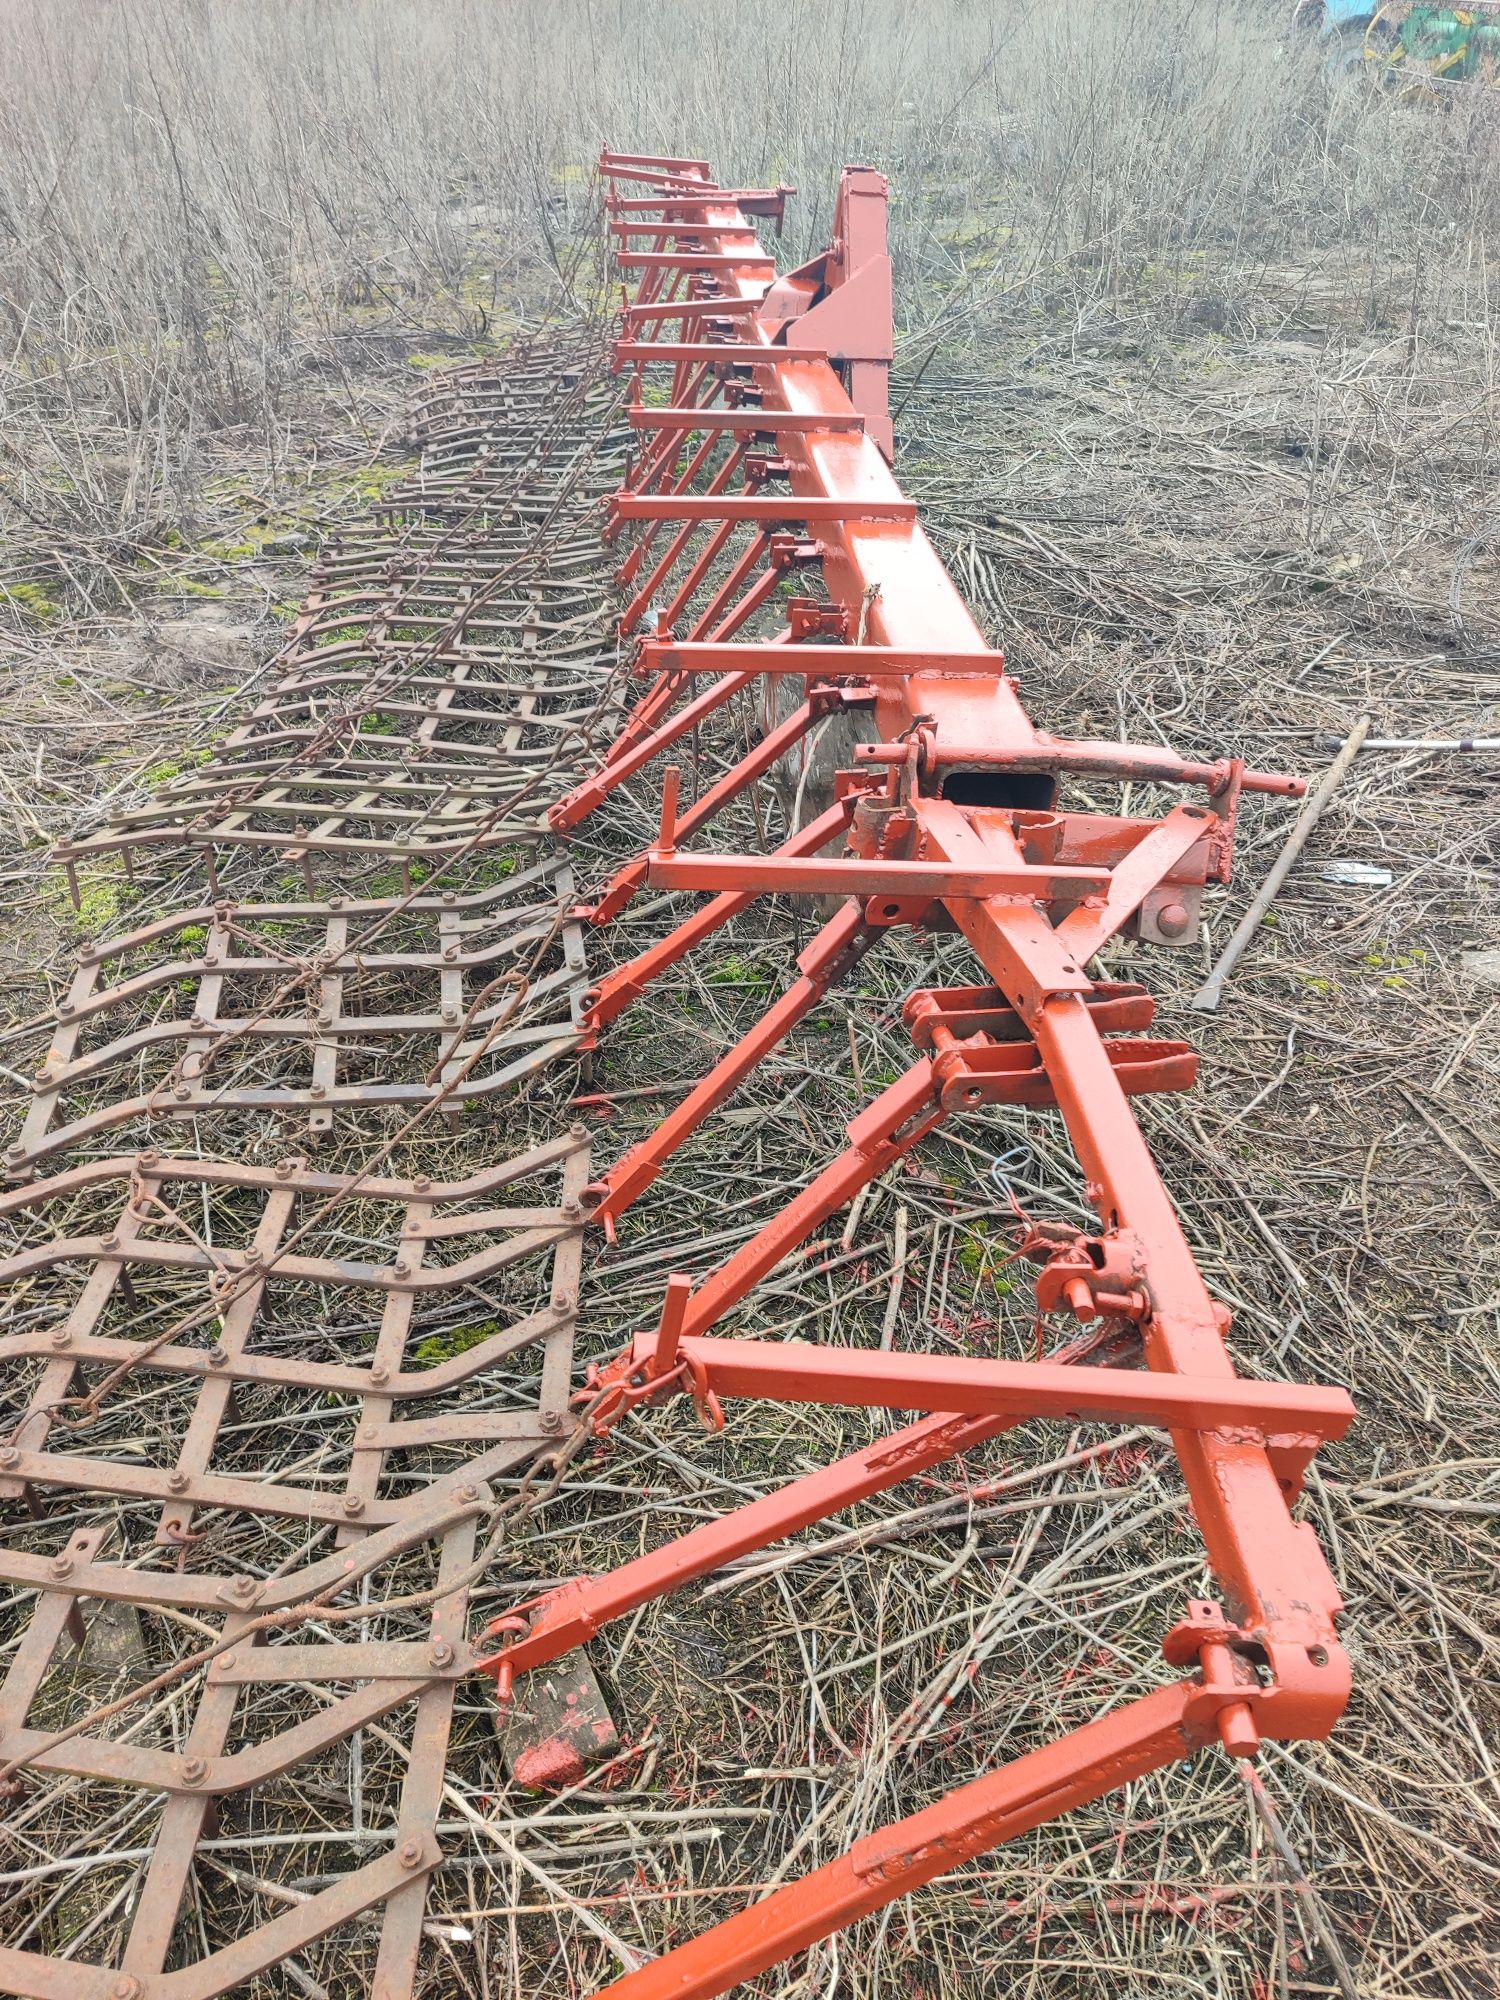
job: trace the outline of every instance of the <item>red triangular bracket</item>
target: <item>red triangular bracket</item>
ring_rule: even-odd
[[[890,461],[895,446],[889,408],[889,370],[893,355],[892,263],[887,252],[887,180],[873,169],[850,166],[841,174],[831,242],[826,251],[775,282],[767,293],[761,312],[762,323],[775,327],[787,347],[795,351],[813,350],[842,368],[850,399],[865,420],[866,431]]]

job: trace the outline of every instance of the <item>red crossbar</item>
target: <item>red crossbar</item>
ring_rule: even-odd
[[[795,432],[846,432],[863,430],[864,420],[857,411],[794,414],[773,410],[764,413],[757,407],[721,408],[676,408],[631,405],[626,414],[633,428],[652,431]]]
[[[690,520],[694,521],[846,523],[852,520],[879,521],[914,521],[918,512],[914,501],[881,497],[852,500],[825,497],[755,496],[698,497],[694,495],[646,496],[621,491],[609,502],[613,518],[620,521]],[[794,422],[788,429],[802,428]]]
[[[675,1350],[694,1378],[721,1397],[759,1397],[791,1402],[1065,1420],[1072,1423],[1146,1424],[1181,1432],[1213,1432],[1232,1427],[1327,1440],[1342,1437],[1355,1415],[1345,1390],[1210,1375],[1194,1376],[1057,1364],[968,1359],[957,1356],[854,1350],[808,1344],[684,1337]],[[657,1336],[642,1334],[633,1345],[629,1363],[651,1375]]]
[[[742,270],[752,266],[773,266],[773,260],[761,254],[748,254],[743,252],[707,253],[694,251],[680,252],[642,252],[623,250],[617,253],[617,261],[622,267],[698,273],[724,273]]]
[[[715,342],[658,340],[638,341],[623,338],[615,343],[614,356],[617,365],[694,362],[763,365],[766,359],[763,349],[756,345],[727,339]],[[809,360],[815,357],[804,355],[800,359]]]

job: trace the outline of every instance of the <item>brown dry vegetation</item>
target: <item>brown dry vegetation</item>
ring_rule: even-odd
[[[41,1008],[75,926],[42,861],[80,812],[207,739],[247,673],[230,640],[265,658],[313,537],[381,484],[411,368],[597,299],[589,160],[600,143],[707,153],[726,180],[797,182],[784,258],[821,242],[838,164],[864,157],[891,173],[899,292],[898,469],[1044,723],[1314,773],[1362,713],[1381,742],[1497,736],[1500,659],[1500,110],[1483,99],[1403,100],[1332,80],[1271,5],[583,5],[12,5],[0,113],[0,352],[5,999],[19,1021]],[[1322,1455],[1305,1505],[1345,1591],[1357,1694],[1332,1744],[1270,1753],[1265,1774],[1364,2000],[1456,2000],[1495,1989],[1500,1958],[1495,1523],[1500,1514],[1495,987],[1467,965],[1496,938],[1496,756],[1408,747],[1364,752],[1211,1023],[1184,1007],[1291,823],[1284,805],[1246,813],[1237,887],[1213,900],[1192,950],[1111,950],[1205,1054],[1200,1090],[1143,1114],[1247,1372],[1349,1382],[1362,1414],[1348,1442]],[[430,1992],[589,1992],[615,1968],[574,1902],[650,1949],[740,1905],[716,1884],[769,1885],[991,1764],[1153,1682],[1163,1626],[1205,1579],[1170,1452],[1151,1438],[1060,1472],[1053,1461],[1100,1440],[1063,1431],[975,1457],[971,1476],[1013,1480],[980,1510],[947,1484],[899,1492],[760,1575],[733,1574],[616,1632],[595,1650],[626,1735],[649,1746],[616,1791],[579,1797],[531,1838],[551,1891],[456,1825],[433,1901],[474,1935],[432,1961]],[[1232,1771],[1207,1757],[961,1871],[763,1984],[782,1995],[1255,1996],[1338,1991],[1333,1962],[1277,1872]],[[1077,1180],[1058,1126],[1042,1114],[968,1123],[865,1203],[844,1247],[779,1274],[740,1325],[858,1339],[887,1315],[898,1210],[909,1249],[893,1295],[903,1342],[1026,1352],[1031,1316],[1006,1275],[1009,1210],[990,1173],[1000,1154],[1028,1208],[1072,1214]],[[712,1260],[714,1236],[766,1214],[903,1056],[899,998],[957,955],[915,946],[874,961],[666,1175],[591,1282],[593,1331],[601,1350],[653,1311],[666,1270]],[[742,1408],[717,1444],[674,1410],[633,1426],[546,1516],[497,1596],[606,1562],[866,1438],[863,1418]],[[721,957],[657,991],[605,1047],[594,1086],[627,1090],[695,1075],[755,1014],[806,932],[772,908]],[[495,1777],[478,1694],[454,1766],[476,1797]],[[598,1140],[603,1158],[651,1123],[653,1099],[624,1098]],[[1337,858],[1389,868],[1389,888],[1337,888],[1322,872]],[[605,828],[608,852],[646,831],[646,795]],[[502,1794],[510,1840],[535,1808]],[[335,1956],[307,1961],[339,1993]]]

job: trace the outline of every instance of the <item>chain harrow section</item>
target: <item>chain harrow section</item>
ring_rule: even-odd
[[[105,1134],[213,1114],[300,1112],[313,1138],[331,1131],[340,1112],[386,1109],[402,1113],[441,1101],[455,1123],[465,1102],[490,1097],[581,1045],[587,981],[580,924],[566,915],[574,896],[571,870],[551,856],[513,873],[509,854],[471,864],[468,880],[499,873],[493,887],[271,904],[221,902],[183,910],[81,952],[68,997],[58,1006],[28,1115],[4,1161],[14,1174]],[[372,949],[357,948],[364,932],[374,933]]]
[[[198,856],[214,894],[226,853],[300,868],[311,894],[313,856],[340,877],[394,866],[409,889],[413,871],[470,851],[539,836],[538,783],[551,792],[587,756],[596,728],[601,672],[613,653],[602,620],[592,505],[609,483],[609,463],[598,447],[610,400],[584,348],[519,358],[513,376],[487,362],[463,371],[455,387],[427,389],[411,424],[421,467],[390,490],[366,523],[330,542],[317,561],[307,599],[274,663],[272,689],[213,750],[208,761],[56,849],[74,884],[81,864],[117,854],[129,871]]]
[[[484,1147],[480,1166],[455,1176],[445,1164],[468,1139],[463,1107],[504,1095],[583,1043],[587,975],[572,875],[543,816],[609,729],[613,652],[593,507],[620,467],[597,337],[583,331],[428,380],[411,413],[418,468],[322,556],[265,694],[197,770],[58,850],[68,872],[118,854],[136,883],[131,928],[82,945],[66,995],[36,1031],[40,1068],[0,1194],[1,1574],[21,1614],[0,1688],[0,1774],[9,1876],[0,1988],[24,1995],[212,1996],[274,1977],[319,1992],[300,1955],[337,1929],[359,1990],[408,1996],[417,1979],[455,1696],[474,1659],[466,1609],[512,1515],[530,1506],[566,1466],[590,1148],[581,1125],[531,1144]],[[290,1892],[231,1858],[248,1833],[319,1886]],[[307,1805],[343,1790],[344,1821],[315,1832]],[[326,1168],[296,1150],[300,1140],[334,1148]]]
[[[587,1140],[581,1130],[455,1185],[317,1173],[295,1157],[268,1167],[169,1158],[150,1152],[85,1165],[0,1197],[0,1219],[28,1209],[51,1225],[43,1241],[0,1262],[0,1285],[26,1286],[25,1327],[0,1338],[0,1359],[41,1365],[15,1440],[0,1447],[0,1495],[24,1499],[41,1487],[112,1494],[161,1505],[154,1543],[208,1545],[192,1525],[195,1510],[214,1511],[213,1537],[232,1533],[236,1513],[271,1514],[338,1527],[394,1523],[425,1499],[430,1484],[492,1476],[528,1457],[564,1428],[579,1277]],[[162,1430],[182,1426],[173,1465],[121,1462],[89,1450],[89,1431],[103,1401],[99,1381],[128,1368],[135,1393],[153,1393]],[[237,1424],[233,1474],[215,1472],[231,1402],[252,1403],[284,1420],[302,1397],[322,1410],[315,1464],[306,1478],[284,1484],[255,1454],[278,1441],[274,1422]],[[365,1325],[349,1340],[325,1335],[326,1360],[288,1349],[279,1332],[346,1293],[365,1303]],[[494,1329],[441,1362],[415,1351],[443,1347],[430,1328],[473,1318],[465,1297],[476,1289],[496,1308]],[[514,1363],[534,1392],[500,1410],[468,1405],[492,1369]],[[339,1235],[358,1234],[363,1254],[332,1254]]]

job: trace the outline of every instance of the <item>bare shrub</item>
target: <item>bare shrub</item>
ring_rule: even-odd
[[[575,0],[496,6],[465,0],[290,0],[185,8],[162,1],[11,0],[0,121],[0,307],[10,340],[0,373],[8,435],[5,497],[20,516],[49,529],[118,536],[191,501],[197,440],[223,425],[256,425],[273,444],[288,385],[310,358],[381,327],[444,324],[471,335],[517,297],[544,305],[590,198],[590,161],[599,143],[711,153],[721,172],[752,183],[783,176],[800,185],[790,248],[814,247],[824,235],[837,166],[863,156],[893,172],[895,252],[914,324],[940,287],[996,296],[1039,285],[1057,306],[1146,293],[1233,303],[1247,276],[1273,263],[1318,269],[1375,313],[1414,296],[1419,313],[1451,314],[1483,266],[1485,219],[1500,211],[1500,153],[1492,105],[1463,101],[1432,117],[1359,85],[1329,83],[1314,45],[1291,40],[1277,8],[1121,0],[999,9],[956,1],[915,8],[880,0],[813,8],[756,0],[717,10],[679,0],[608,9]]]

